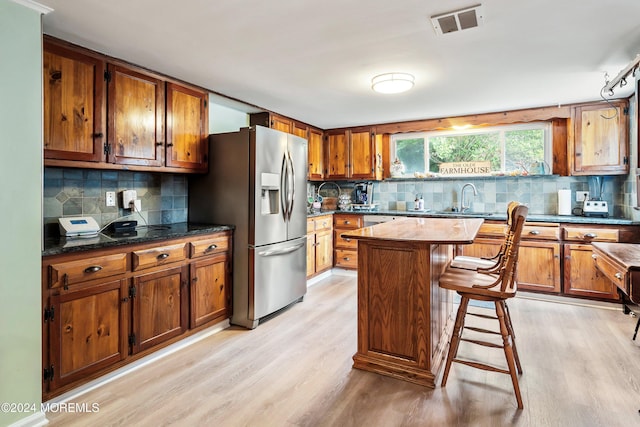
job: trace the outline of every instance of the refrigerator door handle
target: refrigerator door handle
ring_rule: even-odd
[[[288,210],[288,220],[290,222],[293,211],[295,196],[295,176],[296,178],[293,160],[291,157],[291,154],[288,150],[287,154],[291,171],[291,179],[290,196],[290,200]]]
[[[286,154],[282,156],[283,158],[281,169],[280,197],[281,206],[282,214],[284,222],[288,222],[288,211],[287,213],[288,205],[288,182],[287,184],[288,176],[288,164]]]
[[[303,247],[307,243],[301,243],[295,245],[284,248],[279,250],[275,250],[258,252],[259,257],[260,256],[265,256],[263,257],[282,255],[290,253],[295,251]]]

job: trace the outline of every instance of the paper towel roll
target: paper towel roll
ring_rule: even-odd
[[[571,215],[572,210],[571,207],[571,195],[572,193],[570,189],[562,189],[558,191],[558,215]]]

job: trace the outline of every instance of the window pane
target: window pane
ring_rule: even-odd
[[[527,130],[505,131],[505,171],[528,169],[534,161],[544,161],[544,130],[540,129],[531,129]]]
[[[405,165],[405,175],[413,175],[414,172],[425,172],[425,161],[424,138],[414,138],[412,139],[408,139],[396,140],[396,157]]]
[[[499,171],[501,166],[500,135],[499,132],[484,133],[464,135],[441,136],[429,137],[429,152],[430,158],[429,167],[429,171],[434,172],[438,172],[440,163],[475,161],[490,161],[492,171]]]

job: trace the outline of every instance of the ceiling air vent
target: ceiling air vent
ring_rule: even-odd
[[[483,24],[483,9],[481,4],[454,11],[432,16],[431,21],[437,34],[439,35],[477,27]]]

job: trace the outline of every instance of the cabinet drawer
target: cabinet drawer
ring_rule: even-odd
[[[482,224],[478,234],[479,237],[499,237],[504,238],[505,234],[507,230],[507,226],[506,223],[488,223],[486,222]]]
[[[314,231],[321,231],[328,230],[332,229],[333,225],[333,220],[331,216],[324,216],[326,217],[322,217],[316,218],[314,220]]]
[[[314,219],[307,219],[307,234],[312,233],[315,231],[315,223]]]
[[[357,250],[336,249],[334,252],[334,256],[335,266],[344,268],[357,269]]]
[[[564,227],[564,240],[584,241],[585,242],[596,241],[615,242],[619,241],[619,229],[590,228],[586,227]]]
[[[123,274],[127,272],[127,253],[112,254],[114,255],[99,256],[73,261],[49,264],[49,287],[54,288],[71,285],[90,280]]]
[[[229,249],[229,238],[226,236],[217,237],[189,242],[190,250],[190,258],[198,258],[215,254],[228,251]]]
[[[334,230],[334,237],[335,247],[339,248],[356,249],[357,247],[357,240],[352,238],[344,238],[339,235],[346,230]]]
[[[596,267],[619,288],[626,292],[629,292],[626,285],[628,282],[628,271],[625,269],[620,267],[605,256],[600,253],[593,253],[592,256],[595,262]]]
[[[559,226],[557,225],[547,226],[549,225],[536,225],[529,223],[531,224],[523,226],[522,237],[524,239],[556,240],[560,239],[559,238]]]
[[[178,244],[170,245],[141,250],[134,251],[132,261],[134,271],[150,268],[161,265],[186,260],[186,243],[180,243]]]
[[[334,215],[334,228],[351,229],[357,229],[363,227],[363,215]]]

